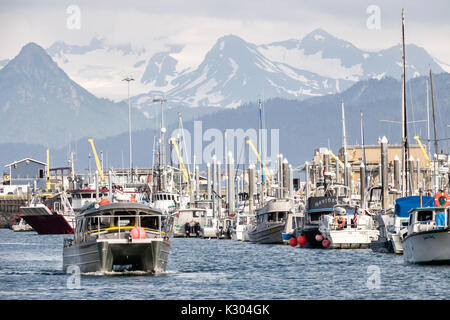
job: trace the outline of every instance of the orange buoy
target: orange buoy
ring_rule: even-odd
[[[135,196],[133,195],[131,195],[130,203],[131,202],[136,202]]]
[[[325,238],[321,235],[323,234],[318,234],[315,236],[315,240],[318,242],[320,242]]]
[[[146,237],[145,229],[141,227],[136,227],[131,230],[130,235],[132,239],[145,239]]]
[[[438,207],[445,207],[449,206],[450,197],[444,192],[438,192],[435,196],[434,200],[434,204]]]
[[[110,201],[107,199],[105,198],[101,200],[99,204],[101,206],[106,204],[110,204]]]

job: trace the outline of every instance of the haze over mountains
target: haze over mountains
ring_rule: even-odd
[[[188,65],[183,58],[184,45],[176,45],[150,55],[147,50],[134,48],[130,45],[118,46],[108,45],[105,40],[95,38],[87,45],[70,45],[60,41],[45,50],[35,43],[26,44],[15,58],[0,61],[0,112],[3,124],[0,128],[1,162],[6,163],[10,159],[17,160],[23,153],[18,144],[27,144],[25,150],[39,154],[47,145],[60,152],[61,165],[65,165],[65,150],[68,143],[80,145],[88,138],[95,138],[100,149],[108,152],[112,165],[120,166],[120,158],[123,150],[127,151],[128,101],[115,102],[101,97],[120,87],[122,100],[126,94],[126,84],[120,80],[130,74],[136,79],[131,84],[133,113],[132,122],[136,137],[136,165],[150,166],[154,129],[159,126],[158,118],[160,105],[153,102],[153,98],[163,96],[167,99],[166,125],[174,127],[180,111],[186,128],[190,128],[193,119],[203,120],[204,128],[248,128],[257,126],[254,102],[260,98],[266,101],[267,127],[280,129],[280,152],[287,155],[293,163],[302,162],[312,156],[312,148],[321,145],[325,147],[329,137],[332,147],[340,144],[340,99],[344,98],[348,107],[348,121],[353,123],[362,109],[366,115],[368,136],[372,138],[394,128],[379,123],[381,119],[396,120],[400,119],[400,45],[376,52],[360,50],[349,42],[336,38],[319,28],[300,40],[293,39],[262,45],[255,45],[233,35],[222,36],[205,56],[200,65]],[[406,50],[408,86],[411,111],[416,120],[425,117],[425,77],[431,68],[435,74],[443,72],[443,68],[422,48],[409,43]],[[443,123],[448,123],[450,82],[448,74],[436,75],[436,99]],[[80,147],[79,161],[86,161],[89,148],[86,142],[86,147]],[[91,87],[93,92],[100,88],[101,95],[91,93],[77,83]],[[445,137],[448,130],[441,124],[440,135]],[[421,136],[425,133],[423,125],[418,126]],[[297,144],[308,136],[302,145]],[[318,126],[329,130],[317,130]]]

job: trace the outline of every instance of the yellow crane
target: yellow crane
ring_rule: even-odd
[[[429,159],[428,155],[425,148],[421,142],[419,138],[419,136],[414,136],[414,138],[418,143],[424,156],[426,161],[427,161],[428,165],[431,169],[433,169],[433,165]]]
[[[250,146],[257,157],[260,163],[263,165],[264,171],[270,180],[271,180],[271,176],[269,171],[264,163],[265,162],[262,162],[261,158],[255,147],[250,139],[247,139],[246,142]]]
[[[96,151],[93,139],[88,139],[89,143],[90,142],[93,152],[96,163],[97,169],[101,178],[102,183],[103,182],[105,178],[100,162],[98,157]]]
[[[182,156],[178,147],[178,145],[175,138],[171,137],[170,140],[174,146],[179,160],[180,162],[180,167],[182,171],[184,179],[185,182],[189,182],[189,175],[186,169],[183,161]]]

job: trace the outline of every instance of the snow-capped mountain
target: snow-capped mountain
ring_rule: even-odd
[[[146,78],[153,79],[152,88],[147,95],[140,95],[134,102],[143,109],[148,109],[149,96],[164,95],[171,103],[192,106],[206,106],[234,107],[260,98],[267,99],[277,97],[292,99],[303,99],[343,91],[358,81],[373,78],[379,79],[388,76],[399,79],[401,75],[401,49],[400,45],[376,52],[370,52],[359,49],[347,41],[337,38],[318,28],[300,40],[293,39],[258,46],[247,42],[237,36],[231,35],[221,37],[206,55],[202,63],[196,69],[175,73],[177,61],[169,51],[154,56],[150,61],[158,62],[158,68],[147,69]],[[436,74],[444,71],[424,49],[410,43],[406,49],[407,67],[406,65],[407,78],[428,74],[430,66]]]
[[[94,38],[88,45],[70,45],[61,41],[56,42],[46,50],[55,62],[75,81],[97,96],[119,101],[127,98],[127,84],[122,81],[124,77],[131,76],[136,80],[130,86],[133,105],[147,117],[154,113],[152,99],[156,96],[163,96],[169,101],[168,106],[190,106],[235,107],[261,98],[266,99],[278,97],[301,100],[311,97],[340,92],[361,80],[389,76],[399,79],[401,75],[401,49],[400,45],[375,52],[361,50],[349,42],[335,37],[320,28],[299,39],[292,39],[260,45],[253,44],[233,35],[224,36],[218,39],[215,44],[205,55],[192,62],[192,51],[187,50],[185,44],[165,44],[152,42],[148,48],[136,48],[130,44],[112,45],[105,40]],[[428,74],[430,66],[435,73],[444,72],[439,63],[423,49],[413,44],[408,44],[406,50],[407,70],[407,78]],[[0,68],[7,63],[8,59],[0,60]]]

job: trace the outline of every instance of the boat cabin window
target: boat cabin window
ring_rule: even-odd
[[[418,211],[417,216],[417,221],[420,222],[431,221],[433,218],[433,211]]]
[[[146,228],[152,229],[159,230],[159,221],[158,216],[145,216],[141,217],[141,227]]]
[[[276,220],[276,213],[274,212],[272,212],[268,214],[268,222],[275,222]]]
[[[194,211],[193,213],[193,217],[203,217],[204,215],[203,211]]]
[[[81,195],[79,194],[73,194],[72,197],[74,199],[81,199]]]
[[[286,219],[287,213],[285,212],[278,212],[278,221],[281,221]]]
[[[114,214],[116,216],[120,216],[120,227],[131,227],[136,225],[136,216],[135,218],[136,212],[134,211],[115,211]],[[114,226],[119,226],[119,217],[114,217]]]
[[[330,214],[330,212],[326,211],[322,211],[324,212],[310,213],[309,216],[311,222],[315,221],[319,221],[323,215]]]
[[[408,225],[408,220],[403,220],[400,222],[401,226],[402,227],[407,227]]]
[[[93,194],[89,193],[85,193],[81,194],[81,197],[85,199],[87,198],[91,199]]]

